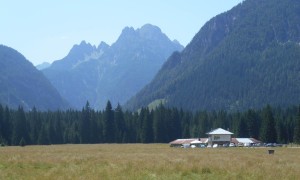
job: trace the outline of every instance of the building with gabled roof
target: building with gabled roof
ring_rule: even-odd
[[[229,144],[231,141],[231,135],[233,135],[233,133],[225,130],[221,128],[217,128],[217,129],[211,131],[205,134],[209,135],[208,136],[208,144],[212,145],[215,144],[221,145],[225,144]]]
[[[205,134],[212,135],[214,134],[219,135],[233,135],[233,133],[225,130],[221,128],[217,128],[217,129],[211,131]]]

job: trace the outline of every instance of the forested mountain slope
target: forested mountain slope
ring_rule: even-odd
[[[50,110],[65,109],[70,107],[66,101],[61,97],[57,91],[51,84],[45,76],[39,71],[21,54],[15,50],[6,46],[0,45],[0,103],[7,106],[11,108],[17,108],[22,105],[25,110],[29,110],[35,106],[38,110]]]
[[[212,110],[216,109],[235,110],[239,110],[251,108],[260,108],[268,104],[276,106],[286,106],[300,102],[300,9],[300,1],[292,0],[247,0],[228,11],[216,16],[206,23],[182,52],[177,52],[170,56],[166,62],[150,84],[149,84],[126,104],[126,108],[131,109],[137,109],[148,104],[157,99],[164,99],[168,106],[182,107],[183,109],[196,110],[201,109]]]

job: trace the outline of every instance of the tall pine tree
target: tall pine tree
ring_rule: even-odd
[[[83,107],[81,119],[79,126],[80,128],[80,143],[90,143],[90,137],[91,129],[90,125],[91,117],[91,111],[90,106],[88,100],[87,102],[84,109]]]
[[[37,142],[42,125],[41,126],[42,121],[41,118],[38,117],[38,112],[36,108],[34,106],[33,109],[27,114],[29,114],[28,116],[30,119],[29,127],[30,129],[30,135],[29,133],[31,141],[33,144],[37,144],[39,142]]]
[[[239,122],[237,132],[237,137],[244,138],[250,137],[248,135],[248,133],[247,125],[244,118],[242,117]]]
[[[141,116],[143,117],[139,118],[142,120],[141,125],[141,129],[140,138],[142,143],[149,143],[153,141],[153,124],[151,116],[148,108],[142,108],[140,115]]]
[[[125,125],[124,114],[122,110],[122,108],[119,103],[117,106],[117,107],[114,112],[115,131],[115,134],[116,142],[120,143],[123,142],[123,137],[125,133]]]
[[[275,120],[273,116],[272,110],[270,106],[271,105],[266,105],[268,106],[264,108],[262,112],[263,113],[262,116],[263,116],[262,121],[260,135],[262,141],[268,143],[273,143],[277,142],[277,136],[276,129]]]
[[[153,124],[154,142],[159,143],[167,142],[166,141],[165,128],[164,117],[165,113],[165,109],[163,105],[161,104],[155,109],[154,113]]]
[[[11,141],[12,125],[12,120],[9,108],[6,106],[4,110],[4,112],[3,117],[4,115],[2,122],[2,132],[3,140],[9,145],[11,145]]]
[[[115,142],[115,128],[114,117],[114,113],[112,109],[112,106],[110,101],[108,101],[106,107],[104,114],[103,125],[103,131],[104,141],[108,143],[112,143]]]
[[[27,145],[28,143],[29,145],[29,136],[26,121],[25,113],[22,107],[20,105],[18,108],[17,115],[15,119],[13,128],[12,143],[14,145],[19,145],[21,140],[23,139]]]
[[[3,120],[4,114],[3,116],[4,112],[2,105],[0,103],[0,143],[3,143],[1,142],[3,135],[2,133],[4,128],[3,125]]]
[[[245,119],[247,124],[247,128],[249,137],[254,138],[259,138],[259,118],[257,114],[256,115],[255,111],[251,109],[246,112]]]
[[[294,135],[294,143],[300,144],[300,105],[298,108],[298,112],[295,124]]]

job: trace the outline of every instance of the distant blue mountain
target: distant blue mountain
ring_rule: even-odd
[[[85,104],[88,100],[93,108],[103,109],[108,99],[111,100],[114,104],[118,103],[122,104],[148,83],[149,83],[170,54],[175,51],[181,51],[184,47],[176,41],[171,41],[158,27],[147,24],[136,30],[130,27],[124,28],[121,34],[115,43],[110,46],[103,42],[97,47],[83,41],[78,45],[73,46],[68,55],[61,60],[55,61],[50,67],[43,70],[43,72],[60,93],[64,97],[76,108],[82,108]]]
[[[36,65],[36,67],[38,70],[42,70],[51,66],[51,64],[47,62],[43,62],[43,63]]]
[[[68,103],[62,98],[58,92],[52,85],[46,77],[39,71],[21,54],[15,50],[6,46],[0,45],[0,104],[8,106],[12,108],[16,108],[21,105],[25,110],[29,110],[35,106],[38,110],[48,110],[65,109],[70,107]]]

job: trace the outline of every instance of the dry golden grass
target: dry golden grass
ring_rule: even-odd
[[[275,148],[275,154],[270,156],[267,152],[268,148],[240,148],[200,149],[191,149],[171,148],[166,144],[110,144],[99,144],[95,145],[62,145],[40,146],[12,147],[0,147],[0,179],[300,179],[300,149],[296,148]]]

